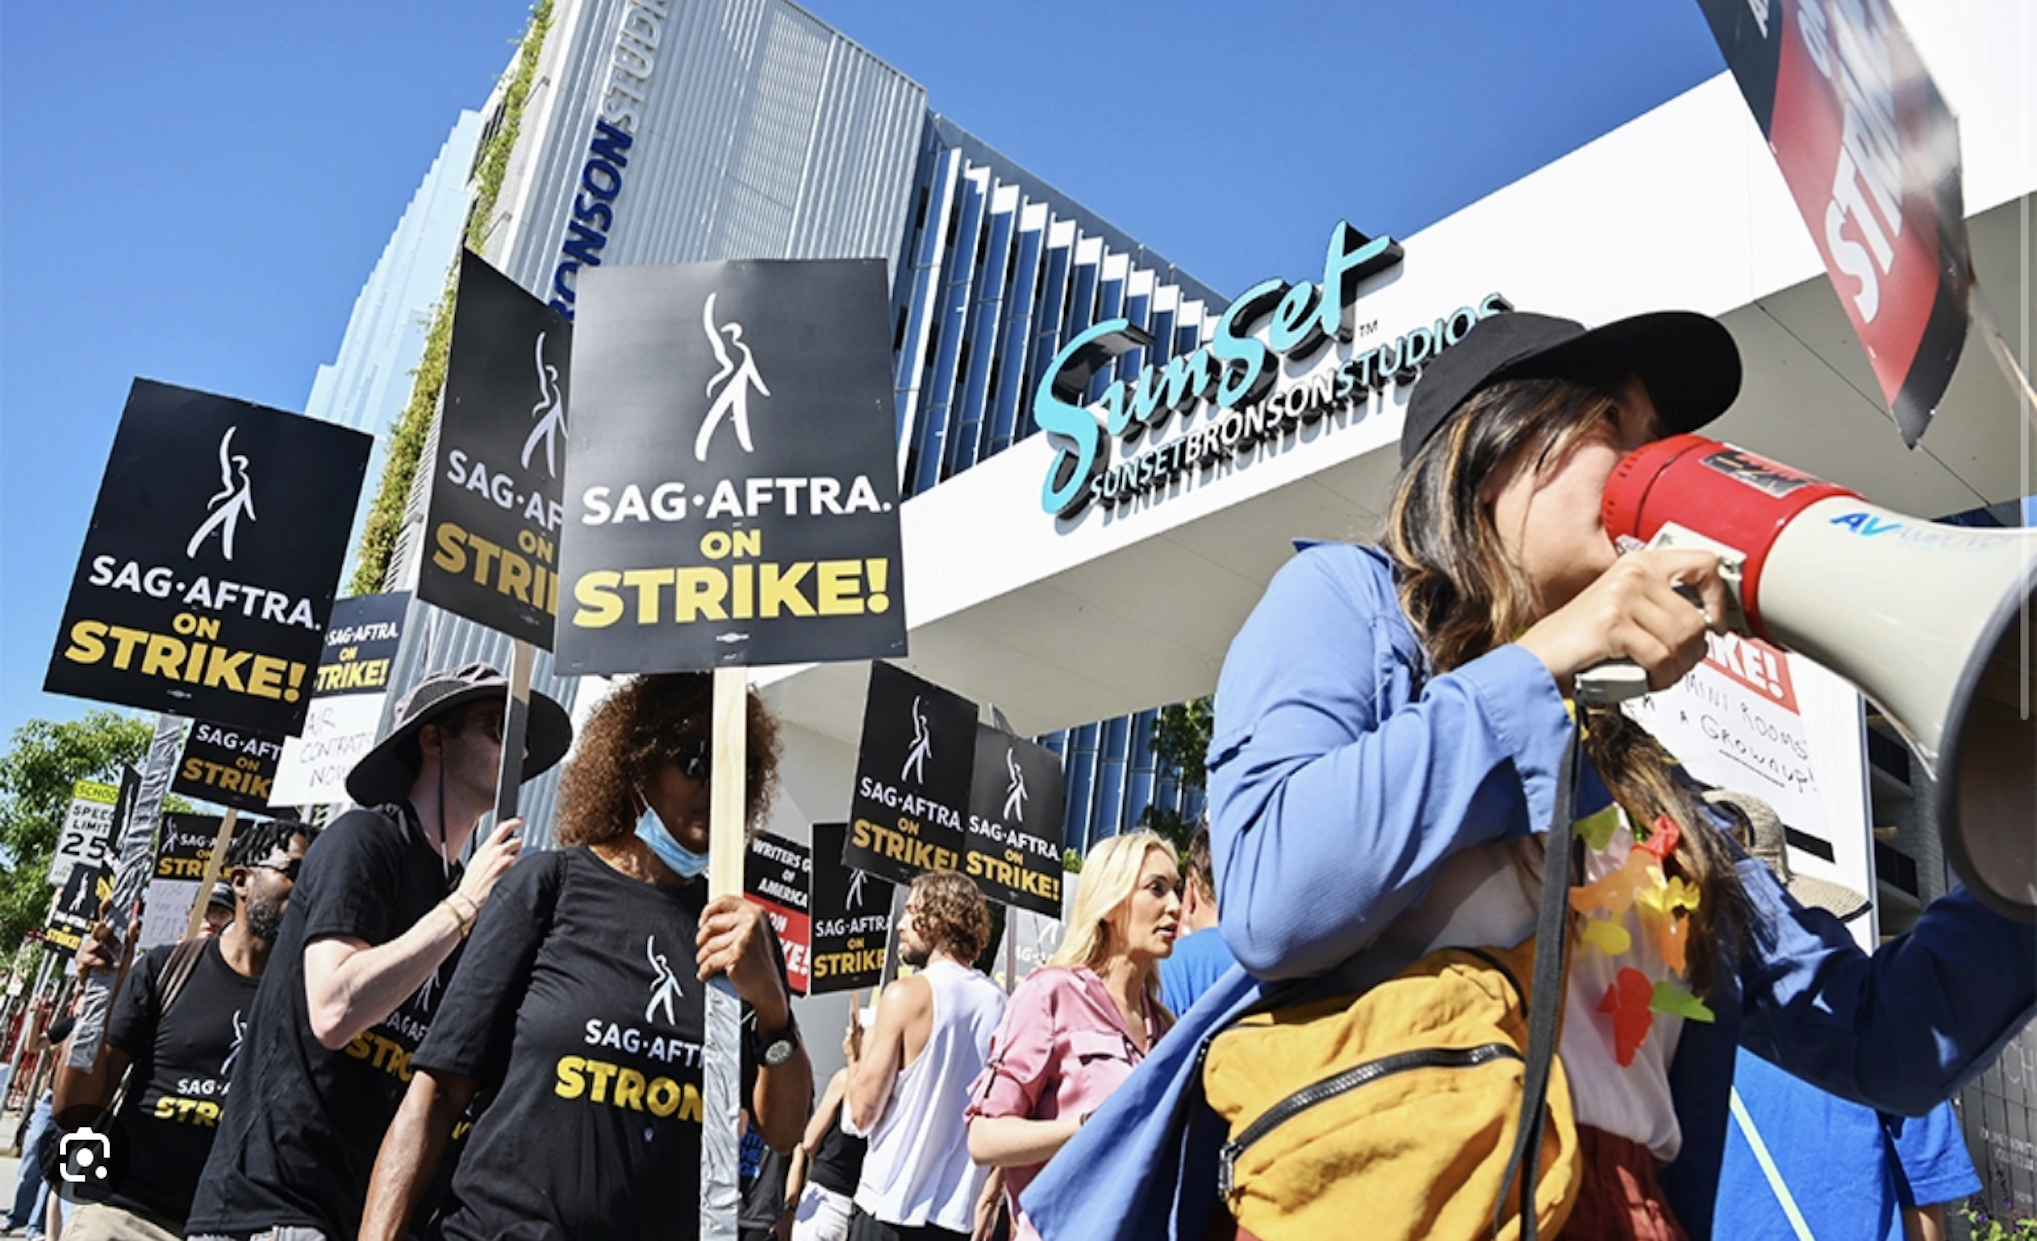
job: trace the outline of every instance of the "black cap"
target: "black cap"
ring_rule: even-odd
[[[1588,331],[1577,321],[1515,310],[1481,319],[1458,341],[1425,366],[1410,398],[1400,444],[1402,467],[1466,400],[1487,386],[1503,380],[1529,378],[1607,382],[1639,376],[1656,407],[1664,436],[1694,431],[1726,411],[1738,393],[1743,372],[1736,345],[1726,328],[1710,316],[1684,311],[1655,312],[1619,320]]]
[[[435,671],[419,682],[397,703],[393,730],[351,768],[345,787],[359,805],[371,806],[400,801],[407,797],[415,774],[403,758],[407,741],[432,720],[470,702],[506,702],[510,682],[496,667],[476,662],[454,671]],[[571,744],[572,730],[569,713],[549,696],[532,691],[521,777],[526,782],[552,767],[564,757]]]

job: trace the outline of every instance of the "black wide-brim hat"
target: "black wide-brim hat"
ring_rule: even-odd
[[[1513,310],[1485,318],[1424,367],[1410,398],[1399,448],[1403,467],[1470,397],[1490,384],[1513,379],[1559,379],[1600,384],[1617,382],[1632,374],[1640,379],[1656,407],[1662,436],[1693,432],[1726,411],[1740,391],[1742,363],[1731,333],[1713,317],[1688,311],[1653,312],[1623,319],[1589,330],[1574,320]]]
[[[499,670],[485,663],[472,663],[456,671],[434,672],[416,685],[398,702],[393,730],[355,764],[346,780],[347,791],[357,804],[371,806],[400,802],[409,796],[417,771],[403,758],[411,741],[422,727],[448,712],[474,702],[506,702],[510,682]],[[570,747],[573,729],[568,713],[557,701],[533,690],[526,730],[522,780],[527,782],[559,763]]]

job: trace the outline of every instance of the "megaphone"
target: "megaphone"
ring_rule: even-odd
[[[1853,683],[1880,708],[1939,782],[1937,817],[1945,846],[1962,881],[1991,910],[2022,921],[2037,922],[2037,724],[2032,715],[2032,663],[2025,619],[2037,588],[2037,531],[1976,529],[1933,523],[1870,504],[1856,493],[1720,441],[1685,434],[1647,444],[1618,463],[1603,496],[1603,525],[1616,544],[1701,547],[1717,552],[1750,632],[1775,645],[1805,655]]]

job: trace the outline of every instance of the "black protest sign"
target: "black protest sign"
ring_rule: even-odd
[[[276,734],[293,734],[302,722],[312,689],[310,672],[326,627],[372,439],[358,431],[244,402],[139,379],[133,384],[97,499],[44,684],[46,690]]]
[[[851,808],[851,829],[843,860],[849,865],[904,882],[928,870],[961,869],[974,763],[977,706],[966,699],[887,664],[872,664]]]
[[[848,833],[848,824],[813,824],[813,862],[810,906],[811,940],[809,994],[816,995],[875,985],[881,978],[891,926],[893,883],[866,872],[852,869],[841,861]]]
[[[137,948],[144,949],[175,942],[184,935],[193,905],[210,896],[201,890],[204,873],[222,824],[219,817],[170,812],[161,815],[155,863],[147,889],[141,921],[135,937]]]
[[[400,592],[338,600],[319,660],[312,705],[300,734],[287,740],[272,790],[270,805],[315,805],[345,803],[344,777],[375,741],[393,662],[398,652],[411,595]]]
[[[79,865],[72,869],[52,908],[44,934],[44,941],[67,957],[75,953],[91,924],[99,918],[102,905],[113,894],[114,868],[110,859],[95,865]]]
[[[1062,899],[1062,845],[1065,823],[1063,764],[1050,750],[996,728],[978,724],[968,822],[965,871],[991,900],[1058,917]]]
[[[557,670],[568,675],[878,658],[905,653],[887,289],[882,261],[706,263],[671,267],[603,267],[584,271],[576,305],[573,408],[561,550]]]
[[[808,994],[809,982],[811,854],[806,845],[763,832],[752,839],[745,858],[744,891],[746,898],[764,908],[782,947],[788,984],[796,994]]]
[[[550,650],[558,601],[556,547],[562,511],[571,325],[566,319],[470,252],[463,252],[427,525],[427,553],[421,562],[417,593],[424,600],[510,636]]]
[[[221,817],[167,811],[162,816],[152,879],[198,881],[202,878],[222,822]],[[243,831],[250,823],[242,820]]]
[[[282,755],[284,738],[250,730],[237,730],[201,721],[194,724],[187,736],[170,791],[217,804],[258,811],[268,808],[274,778]]]

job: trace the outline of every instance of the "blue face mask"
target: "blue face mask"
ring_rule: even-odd
[[[704,872],[708,865],[708,854],[693,852],[680,845],[665,826],[655,810],[647,804],[636,825],[635,833],[663,863],[683,879],[691,880]]]

